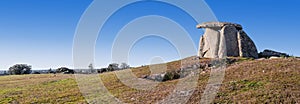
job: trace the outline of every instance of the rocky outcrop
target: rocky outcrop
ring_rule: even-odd
[[[224,22],[209,22],[197,25],[197,28],[202,28],[206,29],[204,34],[200,39],[198,55],[201,57],[210,58],[224,58],[228,56],[237,57],[245,57],[258,58],[258,53],[256,47],[254,43],[242,29],[243,29],[241,25],[232,23]]]
[[[285,53],[278,52],[271,50],[268,49],[264,50],[265,51],[259,53],[259,57],[270,58],[271,57],[275,57],[273,56],[278,57],[289,57],[289,55]]]

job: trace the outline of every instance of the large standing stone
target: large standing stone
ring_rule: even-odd
[[[239,49],[238,44],[237,37],[236,33],[237,35],[238,31],[234,26],[224,26],[221,31],[221,34],[225,37],[226,45],[227,52],[227,56],[235,56],[235,57],[239,56]]]
[[[226,56],[241,57],[248,57],[257,58],[258,56],[257,50],[255,45],[254,43],[247,35],[242,29],[242,26],[238,24],[231,23],[225,22],[208,22],[201,24],[197,25],[197,28],[205,28],[206,31],[205,31],[204,35],[200,38],[199,49],[198,55],[201,57],[212,58],[225,58]]]
[[[239,48],[239,52],[240,56],[245,57],[249,57],[258,58],[257,48],[256,47],[254,43],[243,30],[240,30],[238,33],[238,38]]]
[[[217,58],[218,56],[219,41],[220,33],[219,33],[217,28],[211,28],[207,29],[205,33],[201,39],[200,42],[201,40],[200,44],[202,44],[200,48],[199,49],[203,51],[198,51],[202,53],[198,53],[205,56],[203,57],[208,57],[208,56],[210,57]]]

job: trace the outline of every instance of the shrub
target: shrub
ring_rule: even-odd
[[[180,78],[180,74],[178,72],[174,71],[169,71],[167,72],[166,72],[164,76],[162,81],[166,81],[170,80],[179,79]]]
[[[107,71],[112,71],[119,70],[119,64],[115,63],[112,63],[111,65],[110,63],[107,69]]]
[[[98,69],[97,72],[99,73],[103,73],[108,71],[108,69],[106,68],[100,68],[102,69]]]
[[[33,74],[42,74],[39,72],[33,72]]]

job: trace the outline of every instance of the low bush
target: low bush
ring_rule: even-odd
[[[180,77],[180,73],[179,73],[176,71],[169,71],[167,72],[166,72],[164,76],[162,81],[166,81],[170,80],[179,79]]]

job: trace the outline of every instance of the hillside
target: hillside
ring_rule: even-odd
[[[234,63],[232,63],[227,67],[224,81],[223,82],[214,102],[217,103],[266,103],[270,102],[279,103],[300,103],[300,60],[295,58],[280,59],[258,60],[244,59],[236,58]],[[80,103],[87,103],[79,90],[74,75],[48,74],[50,75],[33,75],[11,76],[0,76],[0,103],[67,103],[71,102]],[[124,85],[117,77],[114,72],[109,72],[98,75],[102,78],[103,83],[112,94],[121,100],[126,103],[154,103],[161,100],[171,92],[172,92],[176,84],[180,79],[162,82],[153,90],[137,90]],[[195,103],[199,102],[204,90],[210,74],[209,69],[205,73],[201,73],[198,80],[198,85],[195,91],[189,101],[189,103]],[[136,76],[141,77],[150,73],[149,66],[144,66],[132,69],[132,72],[136,74]],[[167,70],[180,69],[180,61],[175,61],[173,62],[167,63]],[[182,62],[188,65],[194,63],[190,61],[184,62],[186,60],[192,60],[190,59],[186,59]],[[209,62],[209,59],[201,59],[200,62],[205,63]],[[161,68],[158,64],[156,68]]]

